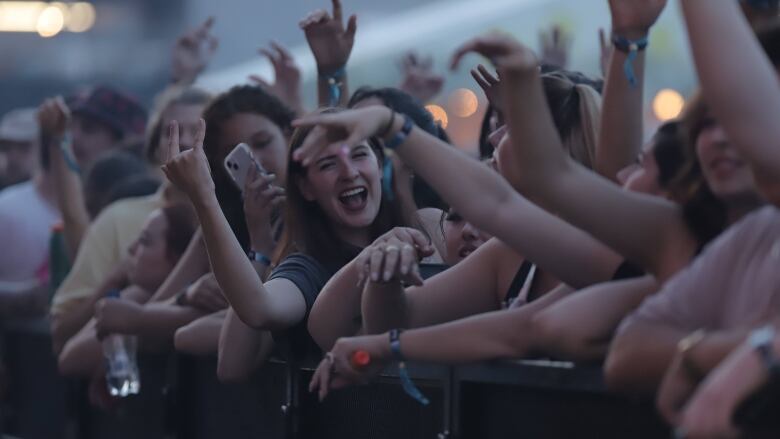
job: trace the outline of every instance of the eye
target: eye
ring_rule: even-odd
[[[335,163],[331,161],[327,161],[320,164],[318,168],[320,170],[327,170],[333,168],[335,165]]]
[[[463,221],[463,218],[458,213],[454,212],[448,212],[445,218],[446,221],[451,222],[459,222]]]
[[[355,159],[364,158],[368,156],[368,154],[366,151],[362,150],[355,152],[352,157]]]

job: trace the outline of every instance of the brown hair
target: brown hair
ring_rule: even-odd
[[[166,243],[166,254],[170,261],[174,263],[178,261],[185,251],[191,240],[198,226],[198,223],[193,209],[191,205],[183,203],[176,203],[163,207],[161,210],[168,224],[165,235]]]
[[[286,200],[284,219],[284,230],[275,252],[273,260],[274,267],[293,252],[301,252],[311,256],[330,270],[335,271],[355,257],[357,253],[354,247],[341,241],[331,229],[325,213],[316,202],[307,200],[301,192],[297,182],[307,177],[307,169],[292,158],[293,152],[300,147],[311,131],[310,127],[303,127],[295,130],[292,136],[288,153],[288,162]],[[392,228],[405,225],[403,208],[399,203],[397,197],[391,201],[383,193],[378,214],[370,226],[370,239],[375,239]],[[386,158],[377,139],[370,139],[369,144],[377,157],[380,171]],[[334,113],[342,110],[332,108],[318,110],[318,113]]]
[[[159,154],[159,145],[163,127],[163,115],[170,108],[175,105],[205,105],[211,100],[211,95],[204,91],[196,88],[188,87],[170,87],[155,98],[155,105],[147,124],[147,128],[144,151],[144,156],[147,161],[155,165],[161,164]]]

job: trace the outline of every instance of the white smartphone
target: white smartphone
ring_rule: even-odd
[[[240,143],[227,155],[224,161],[224,167],[240,191],[244,190],[248,176],[249,171],[253,165],[261,173],[266,173],[262,166],[254,159],[249,146],[244,143]]]

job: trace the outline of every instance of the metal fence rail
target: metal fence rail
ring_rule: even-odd
[[[322,404],[306,389],[314,364],[293,366],[274,360],[258,371],[247,384],[221,384],[216,377],[216,358],[176,355],[141,355],[142,394],[125,399],[110,414],[90,406],[86,397],[85,383],[58,377],[45,321],[34,324],[6,325],[2,336],[3,356],[12,377],[9,396],[1,410],[5,432],[25,439],[190,438],[421,438],[438,439],[461,438],[667,438],[669,433],[647,401],[633,401],[605,392],[599,365],[578,365],[540,360],[485,363],[459,367],[412,365],[409,372],[432,403],[426,408],[404,394],[393,369],[388,369],[374,384],[335,391]]]

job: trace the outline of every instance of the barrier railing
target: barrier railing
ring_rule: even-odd
[[[140,355],[142,393],[124,400],[109,413],[89,405],[84,382],[63,379],[57,375],[46,322],[5,324],[2,355],[11,377],[8,399],[0,412],[5,418],[5,432],[25,439],[116,438],[417,438],[435,439],[528,437],[533,438],[595,437],[602,438],[662,438],[669,433],[648,401],[634,401],[605,392],[599,366],[540,360],[495,362],[456,367],[411,365],[410,374],[432,403],[424,407],[404,394],[392,367],[371,384],[333,392],[322,404],[307,389],[314,364],[294,366],[271,360],[245,384],[221,384],[216,377],[216,358],[179,355]]]

